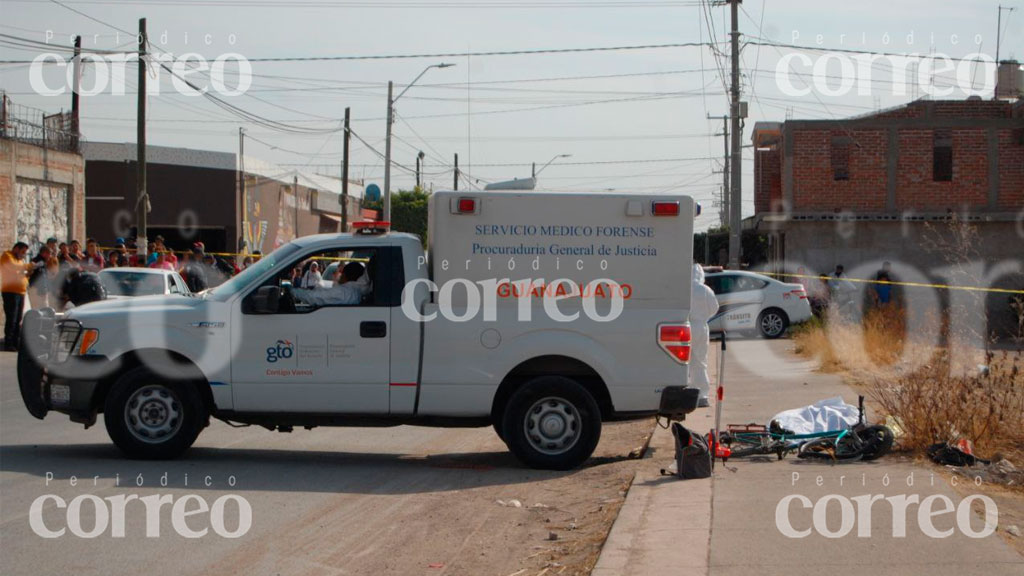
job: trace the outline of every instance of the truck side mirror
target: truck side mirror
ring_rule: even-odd
[[[247,297],[248,303],[247,312],[255,314],[274,314],[278,312],[281,298],[281,289],[277,286],[262,286],[252,293]]]

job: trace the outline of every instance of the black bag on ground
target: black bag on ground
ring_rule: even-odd
[[[673,422],[671,428],[675,441],[675,452],[676,474],[680,479],[692,479],[707,478],[711,476],[711,456],[708,444],[704,437],[687,429],[677,422]]]

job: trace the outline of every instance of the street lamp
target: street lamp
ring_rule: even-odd
[[[394,104],[425,74],[432,68],[448,68],[456,65],[449,63],[440,63],[428,66],[399,93],[397,97],[392,98],[393,88],[393,81],[388,81],[388,98],[385,161],[383,214],[383,220],[390,222],[391,218],[391,202],[390,179],[391,157],[391,145],[392,127],[394,120]]]
[[[561,154],[555,156],[545,164],[540,170],[536,170],[536,163],[533,164],[532,178],[535,178],[541,172],[550,165],[556,160],[562,158],[568,158],[572,156],[571,154]]]

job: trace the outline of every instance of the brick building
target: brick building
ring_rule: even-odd
[[[44,240],[52,235],[62,240],[74,238],[84,241],[85,227],[85,192],[84,161],[78,150],[79,137],[69,129],[71,115],[64,113],[47,115],[42,111],[13,104],[4,94],[0,111],[0,249],[7,250],[17,241],[27,242],[33,254]]]
[[[809,271],[828,273],[839,263],[850,270],[862,267],[861,276],[887,259],[922,280],[943,281],[942,256],[928,247],[954,213],[978,227],[977,245],[972,247],[989,270],[999,262],[1015,270],[1024,266],[1024,101],[970,99],[955,101],[916,101],[901,107],[860,117],[840,120],[794,120],[756,123],[753,133],[755,215],[745,221],[745,227],[767,235],[769,243],[769,268],[779,272],[805,267]],[[1024,285],[1020,275],[1009,274],[993,280],[1004,285]]]
[[[73,115],[69,113],[46,114],[40,110],[13,104],[4,93],[0,107],[0,251],[9,250],[16,241],[28,242],[32,256],[49,236],[62,240],[77,239],[85,241],[85,182],[83,158],[78,152],[80,138]],[[0,322],[5,319],[0,310]]]

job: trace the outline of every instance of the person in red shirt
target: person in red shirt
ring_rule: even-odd
[[[79,263],[84,260],[85,256],[81,249],[81,243],[77,240],[71,240],[69,244],[69,253],[72,260]]]
[[[99,251],[95,239],[89,238],[86,245],[86,252],[83,259],[79,262],[84,270],[92,272],[97,272],[104,267],[104,260],[102,255]]]

